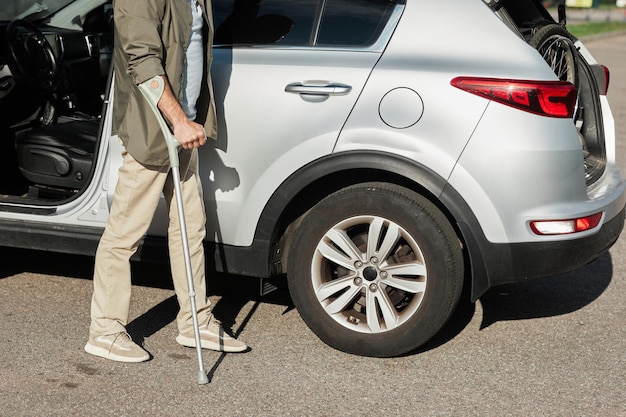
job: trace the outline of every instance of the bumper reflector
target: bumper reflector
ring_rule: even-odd
[[[530,226],[533,232],[538,235],[556,235],[577,233],[593,229],[598,226],[602,218],[602,212],[576,219],[558,220],[551,220],[531,221]]]

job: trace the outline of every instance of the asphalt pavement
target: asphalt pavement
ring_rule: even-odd
[[[87,355],[83,350],[89,323],[92,263],[90,258],[0,248],[0,416],[443,416],[626,416],[626,266],[626,238],[624,234],[613,248],[596,261],[573,273],[492,289],[474,305],[463,305],[443,332],[420,351],[398,358],[380,359],[351,356],[327,347],[310,332],[294,309],[284,287],[266,297],[258,297],[258,281],[222,275],[211,279],[210,290],[217,314],[253,349],[243,354],[204,353],[210,384],[197,385],[195,351],[175,344],[177,304],[166,271],[153,265],[136,265],[129,331],[154,357],[143,364],[122,364]],[[617,126],[618,160],[622,173],[626,174],[626,35],[591,41],[587,46],[613,72],[609,96]]]

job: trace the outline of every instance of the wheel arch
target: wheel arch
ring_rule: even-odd
[[[420,194],[429,199],[447,216],[462,244],[466,265],[466,283],[471,283],[471,299],[475,301],[489,286],[484,261],[476,243],[483,238],[478,222],[469,207],[458,192],[450,187],[445,179],[426,167],[412,160],[398,155],[374,151],[361,151],[359,152],[342,152],[318,159],[297,171],[281,184],[265,206],[258,225],[254,241],[268,242],[270,275],[279,275],[287,272],[287,260],[289,255],[291,235],[306,212],[327,195],[348,186],[366,182],[383,182],[397,184]]]

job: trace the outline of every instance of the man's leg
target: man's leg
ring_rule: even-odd
[[[204,206],[202,188],[198,173],[198,150],[184,151],[179,153],[181,186],[184,211],[194,285],[196,304],[201,324],[206,322],[210,308],[210,302],[206,295],[205,262],[203,242],[206,235],[206,215]],[[164,186],[164,193],[169,213],[168,240],[171,268],[174,286],[180,306],[180,310],[177,316],[178,329],[182,332],[193,332],[191,305],[187,285],[186,271],[177,205],[171,172]]]
[[[219,322],[210,314],[210,302],[206,295],[205,260],[203,242],[206,235],[206,218],[201,181],[198,172],[198,150],[184,151],[180,153],[181,186],[183,199],[183,206],[187,230],[194,285],[196,304],[201,331],[202,347],[220,351],[239,352],[247,349],[246,344],[234,339],[224,332]],[[185,264],[182,247],[177,207],[172,180],[170,175],[164,189],[164,193],[169,206],[170,220],[168,232],[169,238],[170,257],[173,280],[180,306],[180,311],[177,317],[177,322],[180,334],[176,339],[180,344],[191,347],[195,347],[195,342],[191,306],[188,293]]]
[[[90,340],[85,348],[90,353],[116,360],[124,360],[125,351],[118,352],[120,357],[115,357],[114,346],[118,340],[127,344],[128,340],[118,338],[120,333],[125,333],[125,327],[128,321],[130,303],[131,285],[130,257],[134,254],[142,238],[148,229],[155,211],[167,176],[167,167],[160,169],[149,169],[136,161],[129,154],[124,153],[123,164],[120,170],[110,215],[96,253],[94,273],[94,289],[91,308]],[[131,358],[125,361],[139,361],[143,355]],[[139,353],[135,349],[135,356]]]

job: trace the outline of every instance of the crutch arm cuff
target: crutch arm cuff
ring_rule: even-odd
[[[138,85],[138,87],[144,97],[147,101],[155,116],[163,133],[167,145],[170,162],[170,166],[175,167],[179,166],[178,152],[180,148],[180,144],[173,134],[170,128],[162,114],[158,108],[158,103],[165,89],[165,80],[160,76],[154,76],[154,77]]]

